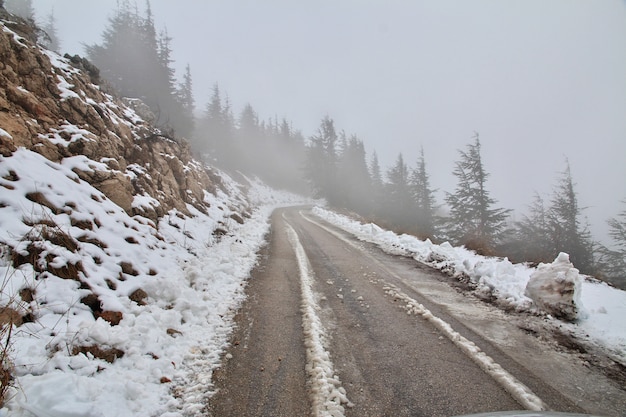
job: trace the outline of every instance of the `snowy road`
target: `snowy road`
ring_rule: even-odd
[[[237,317],[238,326],[223,367],[214,373],[214,383],[218,391],[210,401],[210,415],[283,416],[327,415],[366,416],[448,416],[497,410],[546,408],[561,411],[589,411],[575,405],[576,397],[556,388],[569,371],[562,357],[556,365],[564,375],[545,381],[555,370],[535,370],[527,364],[530,358],[537,357],[534,366],[542,367],[543,360],[555,366],[554,359],[543,356],[514,324],[508,325],[498,310],[476,304],[475,300],[463,296],[445,284],[442,276],[405,258],[391,256],[336,229],[311,214],[307,209],[290,208],[275,211],[272,218],[272,234],[262,260],[247,288],[248,298]],[[504,340],[497,347],[483,336],[490,330]],[[510,345],[520,354],[512,358],[503,345]],[[472,308],[487,310],[474,318]]]

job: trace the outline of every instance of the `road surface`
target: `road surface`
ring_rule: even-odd
[[[222,367],[214,372],[213,381],[217,392],[210,400],[207,413],[212,416],[448,416],[500,410],[543,409],[611,415],[619,415],[626,405],[624,390],[582,366],[565,353],[546,348],[538,338],[520,329],[519,320],[450,287],[444,276],[410,259],[389,255],[333,227],[302,207],[276,210],[272,217],[272,231],[260,262],[247,286],[248,298],[236,317],[237,327]],[[572,379],[581,379],[589,386],[572,386]]]

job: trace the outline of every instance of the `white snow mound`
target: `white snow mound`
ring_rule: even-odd
[[[581,297],[581,293],[582,279],[578,271],[569,260],[569,255],[565,253],[561,252],[552,264],[541,264],[537,267],[536,271],[532,273],[526,287],[525,294],[532,299],[536,306],[548,313],[558,318],[569,321],[574,321],[578,319],[583,311]]]

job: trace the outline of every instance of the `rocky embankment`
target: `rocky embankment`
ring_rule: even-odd
[[[61,57],[36,44],[37,29],[0,9],[0,277],[0,415],[31,415],[67,416],[70,408],[76,415],[161,415],[164,410],[182,409],[195,402],[177,400],[214,365],[205,355],[218,355],[226,334],[230,311],[242,293],[242,281],[252,266],[266,227],[266,219],[257,213],[240,186],[225,174],[194,160],[187,142],[150,124],[155,117],[139,99],[118,99],[99,78],[97,69],[81,57]],[[234,232],[242,228],[252,229],[251,243],[234,240]],[[103,406],[94,406],[94,401],[116,406],[102,414]],[[236,258],[230,255],[234,247],[238,250]],[[61,391],[66,399],[57,400]]]
[[[0,32],[0,126],[5,132],[0,138],[0,153],[7,157],[21,147],[37,152],[52,162],[59,162],[65,158],[80,155],[88,159],[90,169],[74,168],[81,179],[88,182],[131,215],[139,214],[154,220],[175,208],[186,214],[188,203],[205,213],[204,192],[216,192],[220,184],[219,177],[193,160],[188,144],[184,141],[174,140],[150,124],[151,114],[139,100],[121,100],[104,92],[105,88],[99,84],[98,70],[81,57],[63,58],[32,43],[33,29],[22,22],[14,22],[14,18],[3,22]]]

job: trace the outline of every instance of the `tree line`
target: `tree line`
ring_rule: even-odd
[[[490,194],[486,183],[490,175],[482,162],[480,137],[477,132],[465,149],[460,149],[452,173],[456,179],[456,186],[452,192],[446,192],[442,204],[436,201],[436,190],[431,187],[423,150],[417,155],[415,167],[408,166],[403,155],[399,154],[395,162],[383,176],[375,152],[368,166],[362,142],[353,135],[347,140],[344,132],[337,133],[332,119],[325,117],[316,134],[311,137],[307,149],[306,175],[316,196],[325,198],[333,207],[347,209],[397,232],[410,234],[436,242],[449,242],[454,245],[462,245],[481,254],[506,257],[515,262],[552,262],[560,252],[568,253],[573,264],[582,272],[600,277],[626,289],[626,209],[608,222],[614,246],[610,249],[592,239],[588,223],[583,219],[583,210],[579,204],[570,165],[567,159],[550,196],[545,198],[537,193],[520,220],[512,220],[512,210],[500,207]]]
[[[246,104],[238,116],[234,116],[230,100],[220,92],[219,86],[216,84],[204,110],[197,120],[195,132],[190,139],[193,148],[204,160],[231,172],[238,171],[259,176],[270,185],[306,194],[306,184],[301,174],[301,169],[305,156],[305,140],[301,132],[293,127],[291,123],[284,118],[273,117],[263,121],[254,109],[251,104]]]
[[[368,158],[363,142],[358,137],[337,130],[331,117],[324,117],[316,132],[307,139],[287,119],[275,117],[262,120],[249,103],[236,117],[229,99],[216,84],[201,114],[196,117],[190,66],[177,83],[171,57],[171,38],[165,29],[157,33],[148,0],[143,15],[130,1],[122,1],[103,34],[102,44],[86,46],[88,57],[100,68],[101,74],[122,96],[141,97],[157,116],[157,123],[190,140],[194,150],[207,161],[230,171],[259,176],[273,186],[324,198],[334,208],[348,210],[388,228],[438,242],[448,241],[488,255],[505,256],[516,262],[550,262],[562,251],[568,253],[575,266],[585,273],[599,275],[621,286],[626,286],[626,209],[608,222],[614,246],[610,249],[593,241],[577,197],[570,167],[567,160],[550,196],[546,197],[537,194],[520,220],[513,221],[510,210],[500,207],[488,191],[487,182],[490,176],[481,158],[481,142],[477,132],[464,149],[460,149],[452,173],[457,181],[455,189],[444,193],[443,202],[436,201],[436,191],[431,186],[424,151],[414,156],[416,164],[410,167],[401,153],[393,165],[385,171],[380,167],[376,152]]]
[[[140,13],[136,5],[127,0],[119,2],[117,10],[113,16],[109,18],[108,26],[102,34],[102,44],[85,45],[87,56],[100,70],[100,75],[122,96],[142,99],[152,110],[155,115],[155,124],[162,128],[179,134],[184,137],[188,137],[193,133],[194,119],[193,111],[195,105],[192,90],[191,68],[187,66],[181,82],[177,81],[173,64],[171,44],[172,39],[165,28],[157,32],[149,0],[144,13]]]

